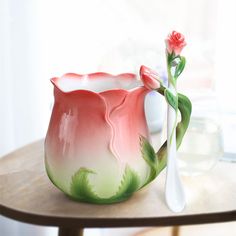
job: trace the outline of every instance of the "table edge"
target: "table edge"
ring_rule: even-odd
[[[164,226],[185,225],[189,225],[210,223],[225,222],[232,221],[236,221],[236,210],[221,212],[205,213],[197,214],[193,214],[174,216],[157,217],[123,218],[78,218],[74,217],[46,216],[37,214],[29,213],[17,210],[1,205],[0,206],[0,211],[3,216],[19,221],[38,225],[49,226],[67,227],[76,228],[104,227],[127,227]]]

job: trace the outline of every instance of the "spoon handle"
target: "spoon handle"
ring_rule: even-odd
[[[169,208],[174,212],[180,212],[184,209],[185,205],[185,196],[184,191],[179,174],[178,168],[177,165],[177,158],[176,135],[176,124],[177,114],[175,110],[172,106],[168,105],[168,109],[167,136],[167,168],[166,179],[165,194],[166,202]],[[176,91],[172,85],[169,85],[169,89],[176,97]]]

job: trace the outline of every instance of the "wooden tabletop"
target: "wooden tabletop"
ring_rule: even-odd
[[[2,215],[21,221],[35,224],[65,227],[121,227],[144,226],[165,226],[195,224],[214,222],[232,221],[236,219],[236,163],[219,162],[217,166],[206,174],[201,176],[193,177],[184,177],[183,180],[187,196],[187,206],[182,213],[174,213],[169,210],[165,204],[164,195],[164,190],[165,172],[161,173],[153,183],[133,196],[125,202],[111,205],[95,205],[83,203],[79,203],[71,200],[51,184],[45,172],[43,158],[43,141],[39,141],[22,148],[0,159],[0,211]]]

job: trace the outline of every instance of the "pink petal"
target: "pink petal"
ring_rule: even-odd
[[[148,130],[144,110],[144,99],[149,90],[142,86],[127,90],[115,88],[98,93],[82,89],[71,90],[63,87],[63,83],[68,82],[67,86],[80,81],[81,79],[109,81],[109,78],[117,80],[120,83],[137,83],[135,74],[123,74],[115,76],[104,73],[97,73],[86,75],[81,75],[69,73],[60,78],[54,78],[51,80],[54,85],[55,102],[46,138],[45,143],[45,157],[52,173],[54,179],[60,184],[60,188],[65,192],[70,194],[70,185],[72,175],[82,167],[94,170],[97,174],[90,177],[95,190],[100,196],[107,197],[116,192],[122,178],[125,166],[128,164],[138,172],[142,180],[145,180],[147,173],[147,165],[143,159],[140,148],[140,134],[148,139]]]
[[[144,85],[147,89],[152,90],[156,89],[160,87],[160,82],[158,81],[159,77],[157,73],[153,70],[143,65],[140,68],[140,76],[142,81]]]
[[[63,91],[60,87],[60,80],[80,80],[86,76],[69,73],[60,78],[53,78],[55,101],[50,123],[47,134],[46,143],[47,156],[51,157],[55,165],[64,165],[66,160],[70,160],[71,165],[85,166],[95,162],[94,160],[105,157],[119,161],[126,162],[130,159],[135,159],[140,158],[139,135],[148,137],[148,133],[144,111],[144,102],[145,94],[149,91],[143,87],[138,87],[130,90],[118,89],[109,90],[98,93],[86,90]],[[122,74],[117,76],[113,76],[105,73],[97,73],[88,75],[87,76],[88,79],[95,79],[115,77],[119,80],[127,80],[132,83],[136,76],[132,74]]]

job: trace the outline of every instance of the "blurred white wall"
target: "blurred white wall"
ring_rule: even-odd
[[[211,87],[214,74],[216,44],[220,44],[221,52],[225,53],[223,49],[227,42],[225,38],[217,37],[217,32],[222,30],[221,24],[216,23],[232,24],[229,17],[234,15],[232,10],[235,6],[234,1],[208,0],[191,1],[185,0],[151,0],[147,1],[135,0],[122,0],[118,1],[100,0],[49,0],[0,0],[0,85],[0,104],[1,108],[0,125],[0,156],[22,145],[44,136],[46,131],[52,102],[52,87],[49,82],[49,78],[68,72],[86,73],[101,70],[116,73],[123,71],[137,72],[141,63],[152,67],[165,66],[164,38],[173,28],[185,34],[188,45],[184,51],[188,61],[184,76],[180,83],[186,87],[197,86]],[[225,21],[224,8],[229,11],[228,17]],[[220,7],[218,12],[218,3],[221,3]],[[228,81],[233,79],[228,77]]]

